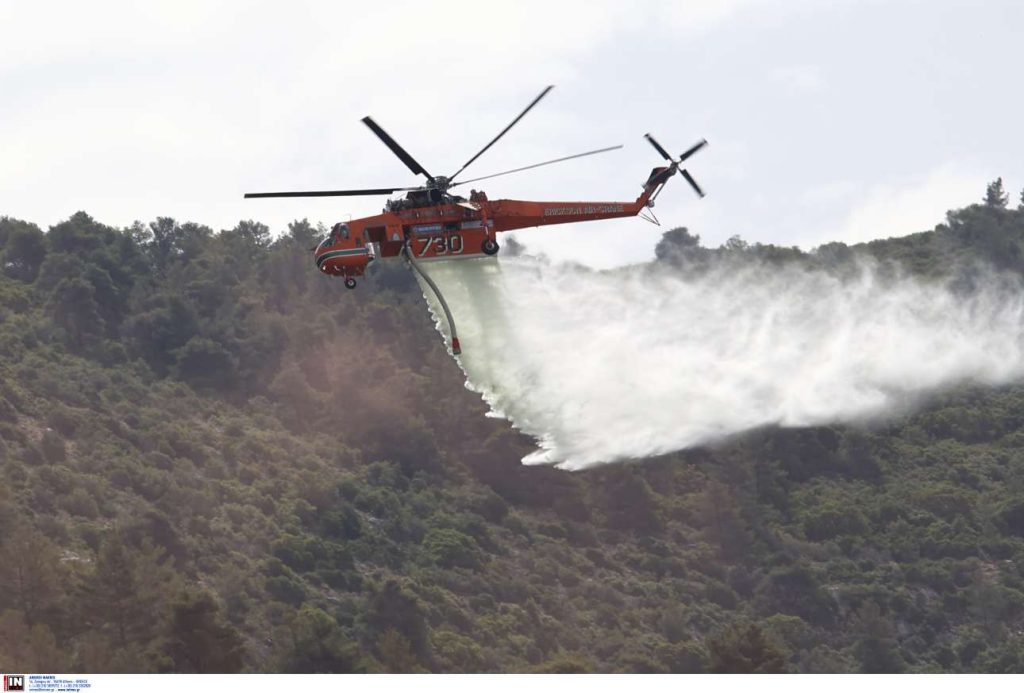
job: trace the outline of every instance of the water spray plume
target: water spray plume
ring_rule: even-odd
[[[709,443],[763,425],[802,426],[861,421],[905,410],[927,392],[967,380],[998,385],[1024,376],[1024,307],[1021,290],[992,279],[965,296],[946,286],[893,275],[865,262],[841,278],[821,270],[756,263],[728,263],[693,273],[664,262],[603,272],[525,257],[434,263],[430,273],[444,293],[457,320],[463,351],[459,359],[470,388],[481,394],[494,412],[537,440],[540,449],[523,461],[573,469],[661,454]]]

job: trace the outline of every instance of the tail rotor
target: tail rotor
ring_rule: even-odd
[[[678,160],[672,158],[665,148],[663,147],[649,133],[644,136],[656,151],[672,165],[670,167],[673,172],[678,170],[683,177],[700,197],[704,197],[705,193],[692,176],[686,169],[680,167],[683,162],[708,144],[706,138],[692,146],[680,155]]]

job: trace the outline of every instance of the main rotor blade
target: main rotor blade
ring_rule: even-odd
[[[362,118],[362,122],[370,128],[379,139],[394,153],[415,174],[423,174],[430,178],[432,178],[428,172],[374,121],[370,116]]]
[[[708,144],[706,139],[702,139],[702,140],[683,153],[680,157],[680,163],[684,161],[692,155]]]
[[[461,173],[472,163],[484,153],[514,126],[552,89],[554,85],[549,85],[507,126],[493,139],[475,155],[464,164],[456,173],[449,177],[449,180],[453,180]]]
[[[701,198],[705,196],[705,194],[703,191],[686,169],[681,169],[680,172],[682,175],[693,188]]]
[[[671,162],[672,158],[664,148],[648,133],[644,136],[656,150],[667,160]]]
[[[448,187],[453,187],[464,184],[492,178],[556,163],[586,156],[602,153],[622,148],[623,144],[609,147],[547,161],[532,165],[514,169],[481,177],[453,183]]]
[[[395,192],[413,190],[418,188],[389,188],[383,189],[344,190],[326,191],[271,192],[251,193],[246,193],[243,198],[267,198],[290,197],[317,197],[340,196],[381,195],[389,195]]]

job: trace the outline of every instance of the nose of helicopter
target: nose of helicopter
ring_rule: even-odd
[[[334,246],[318,248],[314,255],[316,265],[321,272],[335,276],[361,276],[373,257],[369,250],[364,246],[348,247],[336,245]]]

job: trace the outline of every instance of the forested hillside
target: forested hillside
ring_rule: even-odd
[[[29,222],[0,217],[0,670],[107,672],[610,671],[649,672],[754,671],[1024,671],[1024,384],[995,390],[967,385],[936,395],[915,413],[872,428],[762,429],[718,446],[577,473],[519,464],[533,445],[504,422],[489,418],[436,333],[415,280],[398,264],[378,267],[354,293],[315,271],[310,251],[320,232],[302,220],[274,239],[267,227],[249,220],[222,232],[166,218],[115,229],[81,212],[44,232]],[[956,211],[934,231],[853,247],[831,243],[812,253],[733,240],[719,249],[704,248],[684,228],[667,232],[655,260],[689,272],[724,256],[769,263],[803,263],[838,271],[863,253],[932,281],[953,276],[968,285],[981,266],[1024,276],[1024,210],[1008,208],[1000,185],[992,184],[985,203]]]

